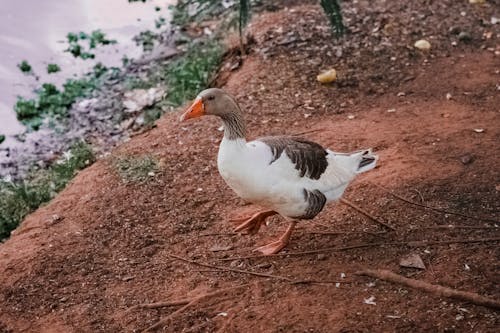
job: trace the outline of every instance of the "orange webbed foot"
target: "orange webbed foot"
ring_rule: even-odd
[[[287,246],[291,237],[291,235],[295,227],[297,222],[296,221],[292,221],[284,234],[278,240],[263,246],[259,247],[254,250],[260,252],[265,255],[270,255],[279,253],[281,250]]]
[[[255,234],[259,231],[261,226],[265,223],[267,217],[277,214],[276,212],[272,211],[262,211],[256,213],[250,217],[243,218],[231,219],[230,222],[236,223],[240,223],[234,230],[234,232],[242,232],[246,234],[251,234],[251,235]]]
[[[255,249],[253,251],[257,252],[261,252],[264,255],[270,255],[279,253],[285,246],[286,248],[287,243],[280,240],[273,242]]]

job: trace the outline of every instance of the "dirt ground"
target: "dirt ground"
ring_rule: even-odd
[[[499,247],[499,212],[500,60],[498,43],[499,27],[488,23],[492,16],[499,16],[497,1],[481,7],[453,1],[387,2],[345,2],[345,17],[351,31],[343,41],[334,40],[319,6],[312,4],[282,7],[255,17],[248,31],[255,39],[249,54],[237,69],[237,56],[228,56],[216,82],[234,95],[245,111],[251,135],[301,134],[339,152],[371,147],[381,156],[378,168],[357,178],[344,196],[394,229],[385,228],[344,204],[331,204],[315,219],[301,224],[282,256],[261,257],[251,250],[278,237],[286,226],[279,218],[255,236],[233,234],[228,219],[253,209],[235,196],[218,175],[216,164],[221,122],[211,117],[179,125],[179,113],[165,115],[154,129],[137,136],[85,170],[53,201],[30,215],[8,241],[0,245],[0,332],[139,332],[163,320],[157,331],[168,332],[496,332],[500,326],[500,313],[496,310],[353,274],[364,268],[387,269],[404,276],[500,300]],[[160,161],[161,170],[147,183],[122,182],[112,162],[115,156],[153,156]],[[194,302],[156,308],[140,308],[139,304],[190,299],[216,290],[221,292]],[[325,86],[315,81],[317,73],[331,67],[338,69],[339,81]],[[400,267],[401,258],[414,254],[421,256],[426,269]],[[418,203],[470,216],[446,214],[407,203],[392,196],[389,191]],[[175,256],[214,266],[271,275],[267,277],[194,265]],[[425,37],[433,44],[430,52],[414,50],[413,41]],[[306,255],[298,252],[327,249]],[[349,248],[364,243],[367,247]]]

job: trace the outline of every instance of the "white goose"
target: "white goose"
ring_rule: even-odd
[[[285,233],[276,241],[256,249],[266,255],[277,253],[287,245],[293,230],[299,220],[314,218],[328,202],[340,199],[345,189],[357,174],[373,169],[378,158],[370,149],[345,154],[331,151],[316,143],[295,137],[283,136],[264,137],[249,142],[245,141],[246,129],[243,114],[235,99],[221,89],[211,88],[201,92],[181,117],[181,121],[206,115],[215,115],[222,119],[224,126],[224,135],[218,154],[218,170],[225,182],[243,199],[267,209],[247,218],[239,219],[240,224],[234,231],[245,231],[252,234],[256,233],[267,217],[278,214],[288,220],[290,224]]]

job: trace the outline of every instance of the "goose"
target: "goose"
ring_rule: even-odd
[[[251,215],[232,221],[240,223],[234,231],[252,234],[257,233],[262,225],[271,216],[278,214],[289,222],[287,229],[278,240],[255,249],[265,255],[276,254],[286,247],[290,240],[293,231],[299,221],[312,219],[321,212],[326,203],[340,199],[348,185],[357,175],[375,168],[378,157],[369,149],[349,153],[340,153],[324,148],[319,144],[302,138],[289,136],[271,136],[259,138],[252,141],[246,141],[247,130],[243,112],[234,98],[222,89],[211,88],[202,91],[180,117],[180,122],[207,115],[217,116],[223,121],[224,135],[220,144],[217,160],[218,171],[228,186],[241,198],[264,209]]]

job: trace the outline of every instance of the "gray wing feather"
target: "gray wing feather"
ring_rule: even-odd
[[[273,157],[270,163],[271,164],[280,158],[281,154],[285,152],[300,173],[300,177],[308,177],[312,179],[319,179],[328,166],[328,162],[326,157],[328,153],[322,146],[314,142],[299,138],[283,136],[274,136],[272,137],[266,137],[257,139],[270,147]]]

